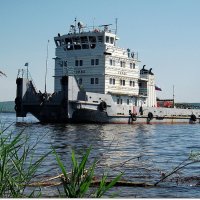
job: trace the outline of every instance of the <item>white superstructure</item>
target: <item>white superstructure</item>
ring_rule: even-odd
[[[104,94],[110,94],[116,104],[135,106],[141,106],[156,107],[155,80],[153,73],[149,73],[149,70],[140,70],[137,52],[131,52],[131,50],[118,47],[117,42],[118,39],[115,33],[111,32],[110,25],[103,25],[96,28],[93,27],[91,31],[80,22],[76,24],[76,20],[74,25],[71,25],[69,33],[61,36],[60,34],[54,38],[56,45],[55,72],[55,92],[59,92],[61,88],[60,80],[63,75],[74,75],[82,91]]]

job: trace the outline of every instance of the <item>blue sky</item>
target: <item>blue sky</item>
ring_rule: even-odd
[[[68,33],[70,24],[72,24],[75,17],[89,26],[94,24],[97,25],[110,23],[115,24],[115,18],[118,18],[118,35],[121,40],[117,43],[121,47],[128,48],[139,53],[139,58],[141,61],[140,68],[145,64],[148,69],[152,67],[156,77],[157,85],[161,87],[162,91],[157,93],[158,97],[163,98],[172,98],[173,84],[175,87],[175,100],[178,102],[200,102],[200,94],[199,89],[200,81],[199,77],[200,71],[200,0],[106,0],[108,1],[87,0],[0,0],[0,70],[6,73],[7,77],[0,77],[0,101],[14,100],[16,91],[16,86],[15,81],[18,69],[23,68],[25,63],[29,62],[30,71],[37,88],[44,92],[45,68],[47,41],[50,40],[49,47],[49,59],[47,83],[47,92],[53,92],[53,86],[54,62],[55,46],[53,38],[58,32],[62,34]]]

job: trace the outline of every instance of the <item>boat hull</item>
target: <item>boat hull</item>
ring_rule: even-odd
[[[198,117],[195,121],[193,120],[189,117],[180,117],[176,116],[170,117],[169,116],[163,117],[154,117],[151,119],[148,118],[148,116],[136,116],[133,120],[132,116],[129,115],[125,116],[108,116],[107,112],[104,112],[96,110],[82,109],[78,109],[80,110],[77,110],[73,113],[72,122],[81,123],[102,123],[121,124],[182,124],[180,123],[193,124],[200,123],[200,119]]]

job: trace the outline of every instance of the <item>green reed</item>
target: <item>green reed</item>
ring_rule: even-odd
[[[5,129],[0,131],[0,198],[6,198],[13,197],[11,198],[28,197],[33,197],[40,196],[40,191],[36,194],[34,190],[29,193],[30,194],[25,193],[25,189],[27,188],[27,184],[34,178],[37,170],[44,159],[48,154],[46,154],[35,160],[34,151],[36,144],[31,147],[28,143],[28,137],[24,137],[23,130],[17,134],[11,132],[9,133],[6,131],[8,127]]]
[[[81,198],[92,197],[99,198],[103,196],[107,191],[115,185],[117,181],[121,178],[122,174],[119,174],[118,176],[108,183],[106,182],[107,180],[107,175],[103,175],[102,178],[99,183],[99,187],[95,191],[91,192],[89,192],[91,188],[92,184],[92,181],[94,177],[94,171],[97,163],[95,160],[86,170],[86,165],[88,161],[89,153],[90,155],[91,148],[90,148],[86,150],[86,152],[81,159],[80,163],[79,164],[77,159],[76,159],[74,151],[72,150],[71,158],[72,164],[72,168],[70,173],[67,173],[66,169],[63,163],[60,159],[55,150],[53,150],[56,157],[56,159],[61,170],[64,176],[63,180],[62,178],[64,193],[65,193],[64,197],[71,198]]]

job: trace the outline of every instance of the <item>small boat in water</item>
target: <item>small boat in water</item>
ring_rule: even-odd
[[[90,29],[81,22],[76,23],[76,19],[74,25],[71,25],[69,33],[63,35],[59,34],[54,38],[56,49],[54,83],[54,93],[50,94],[45,91],[44,93],[38,92],[32,80],[28,74],[28,70],[19,70],[16,82],[17,86],[17,92],[15,102],[16,117],[26,117],[27,113],[31,113],[41,122],[61,123],[76,122],[101,123],[125,123],[129,124],[144,123],[150,124],[157,123],[193,123],[200,122],[200,109],[182,109],[174,107],[174,100],[162,103],[156,99],[156,91],[161,89],[155,85],[155,76],[151,68],[146,70],[145,64],[141,70],[139,66],[138,54],[128,49],[121,48],[117,46],[118,37],[117,36],[117,30],[112,31],[109,24],[102,25],[95,28]]]

